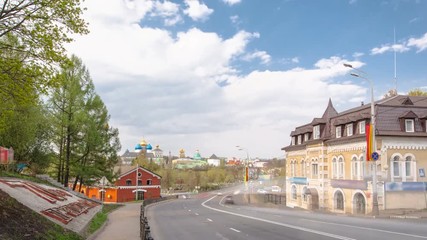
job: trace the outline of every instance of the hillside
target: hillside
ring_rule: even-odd
[[[29,208],[17,201],[6,193],[0,190],[0,239],[4,240],[37,239],[50,239],[54,240],[59,239],[82,239],[80,236],[73,232],[65,229],[33,211]]]

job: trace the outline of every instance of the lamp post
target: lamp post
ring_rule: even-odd
[[[372,138],[372,144],[373,152],[377,150],[376,146],[376,142],[375,117],[374,98],[373,87],[373,82],[372,80],[367,78],[366,73],[360,70],[354,68],[351,64],[345,63],[344,62],[344,67],[350,68],[359,73],[350,73],[350,75],[356,77],[361,78],[370,82],[371,94],[371,116]],[[372,215],[374,216],[378,216],[379,214],[379,209],[377,195],[377,165],[375,161],[375,160],[372,161],[373,167],[373,172],[374,170],[372,181],[373,186],[372,189],[373,204],[372,209]]]
[[[249,168],[248,170],[249,162],[249,155],[247,149],[243,148],[239,146],[236,146],[236,149],[237,147],[239,151],[244,151],[246,152],[246,156],[245,171],[244,176],[245,184],[246,190],[247,188],[247,184],[249,177]]]

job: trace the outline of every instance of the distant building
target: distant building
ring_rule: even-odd
[[[215,166],[215,167],[219,167],[221,163],[221,160],[214,154],[212,154],[210,158],[207,161],[208,165]]]
[[[135,160],[138,156],[142,156],[142,157],[147,159],[147,160],[155,162],[155,163],[160,165],[164,163],[163,152],[159,147],[159,145],[158,144],[154,150],[153,151],[152,145],[146,142],[143,138],[140,143],[136,144],[136,145],[133,152],[132,152],[127,149],[124,153],[124,154],[120,156],[122,165],[132,165],[133,160]]]

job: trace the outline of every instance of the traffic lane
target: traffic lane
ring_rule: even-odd
[[[348,238],[337,236],[333,237],[322,235],[309,231],[304,231],[293,229],[286,229],[264,222],[255,221],[252,219],[243,218],[198,207],[197,201],[188,200],[171,202],[166,205],[162,204],[149,208],[149,222],[152,228],[154,238],[157,239],[247,239],[289,239],[293,240],[314,239],[346,239]],[[150,215],[155,212],[157,214]],[[169,227],[172,223],[173,227]]]
[[[336,216],[328,214],[323,214],[304,212],[298,212],[290,210],[280,209],[273,210],[269,209],[244,207],[217,206],[216,208],[238,214],[244,212],[247,216],[260,218],[269,221],[275,221],[282,224],[288,224],[290,228],[305,227],[314,230],[321,231],[342,236],[347,236],[351,238],[376,239],[382,239],[386,237],[389,239],[427,239],[427,232],[424,224],[416,224],[412,221],[404,222],[387,219],[358,218],[342,216]],[[206,205],[215,207],[218,201],[206,202]]]
[[[344,229],[349,228],[357,229],[361,231],[369,231],[405,237],[416,236],[427,236],[427,228],[425,227],[427,223],[427,219],[375,219],[371,217],[362,217],[344,216],[331,214],[319,213],[290,209],[281,209],[278,211],[277,209],[244,207],[240,206],[236,206],[238,212],[244,211],[253,213],[255,215],[265,213],[273,217],[286,219],[301,219],[303,224],[313,224],[316,226],[328,225]]]

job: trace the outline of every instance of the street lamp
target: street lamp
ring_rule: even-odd
[[[371,116],[372,138],[372,146],[373,150],[372,151],[376,152],[376,142],[375,133],[376,135],[375,126],[375,116],[374,99],[373,86],[373,82],[372,80],[367,78],[366,73],[360,70],[354,68],[351,64],[345,63],[344,62],[344,67],[350,68],[359,73],[350,73],[350,75],[356,77],[361,78],[370,82],[371,94]],[[372,180],[373,182],[372,192],[373,198],[372,214],[373,216],[377,216],[379,215],[379,211],[377,195],[377,166],[375,161],[374,159],[372,163],[373,165],[373,170],[374,172]],[[371,157],[372,159],[372,156],[368,156]]]
[[[246,157],[245,170],[245,174],[244,178],[246,187],[247,187],[247,183],[249,178],[249,171],[248,167],[249,163],[249,155],[247,149],[243,148],[239,146],[236,146],[236,149],[237,147],[239,151],[245,151],[246,153]]]

